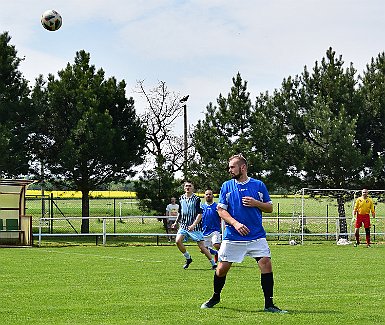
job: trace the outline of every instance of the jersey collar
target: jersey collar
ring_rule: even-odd
[[[250,177],[248,177],[246,181],[242,182],[238,182],[238,181],[234,179],[235,183],[241,185],[243,185],[249,182],[250,181]]]

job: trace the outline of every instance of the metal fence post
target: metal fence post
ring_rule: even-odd
[[[42,219],[40,219],[39,226],[39,231],[38,244],[39,248],[41,245],[41,229]]]
[[[279,208],[279,201],[277,204],[277,226],[278,240],[280,240],[280,235],[279,237],[280,229],[280,220],[279,215],[280,217]]]
[[[327,203],[326,208],[326,233],[328,234],[329,229],[328,225],[329,213],[329,206]],[[328,235],[326,235],[326,239],[328,240]]]
[[[103,218],[103,245],[106,245],[106,218]]]
[[[53,232],[53,215],[54,217],[53,212],[53,193],[51,193],[50,198],[50,219],[51,217],[49,225],[51,235]]]
[[[113,214],[114,220],[113,218],[114,226],[114,233],[116,233],[116,198],[114,198],[113,201]]]

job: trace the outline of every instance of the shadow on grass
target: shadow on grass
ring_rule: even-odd
[[[200,265],[196,267],[193,267],[197,265],[191,264],[191,266],[185,271],[209,271],[213,272],[215,271],[211,269],[211,265],[207,262],[207,267],[204,267]],[[232,266],[230,271],[228,272],[231,272],[231,270],[240,268],[251,269],[255,269],[259,272],[258,266],[257,264],[253,265],[238,265],[238,264]],[[184,265],[183,263],[182,267]]]
[[[278,315],[291,315],[312,314],[316,314],[335,315],[341,315],[342,313],[341,311],[331,310],[297,310],[289,309],[287,314],[283,314],[275,313]],[[244,309],[217,305],[213,308],[217,309],[228,310],[236,312],[243,312],[255,314],[261,314],[259,313],[269,314],[273,314],[265,312],[263,309],[258,310],[250,309]]]

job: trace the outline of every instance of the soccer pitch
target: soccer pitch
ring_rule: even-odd
[[[385,324],[385,244],[374,244],[371,248],[346,246],[338,246],[330,243],[293,246],[270,243],[275,277],[275,302],[280,308],[289,310],[289,314],[272,314],[263,312],[263,301],[259,271],[254,260],[248,258],[241,264],[234,264],[228,275],[220,304],[211,309],[200,310],[200,305],[212,295],[213,272],[208,262],[195,245],[187,246],[194,260],[188,270],[183,270],[184,259],[175,246],[128,246],[124,247],[80,246],[46,248],[0,248],[0,289],[1,295],[0,324],[115,324],[317,324]]]

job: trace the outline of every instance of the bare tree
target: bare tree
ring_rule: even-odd
[[[177,93],[169,91],[165,81],[160,81],[157,86],[147,91],[144,85],[144,81],[138,81],[137,85],[138,91],[145,98],[146,104],[145,113],[140,116],[147,128],[146,135],[146,149],[150,159],[154,159],[158,169],[165,165],[174,173],[183,169],[183,142],[180,136],[175,135],[174,130],[175,124],[178,118],[182,116],[183,112],[183,106],[181,102],[181,97]]]

